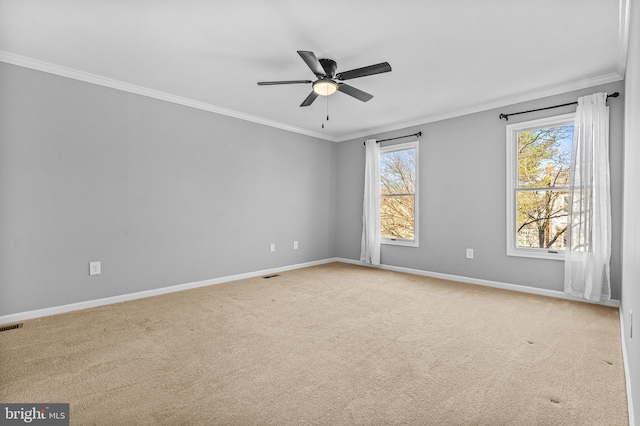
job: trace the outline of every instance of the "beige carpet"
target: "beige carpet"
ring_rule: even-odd
[[[0,333],[0,402],[70,402],[71,425],[359,425],[405,424],[410,425],[628,425],[627,407],[617,309],[343,264],[335,263],[282,273],[271,279],[256,278],[28,321],[23,328]]]

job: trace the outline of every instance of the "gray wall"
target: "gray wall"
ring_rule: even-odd
[[[615,83],[459,117],[373,136],[380,139],[422,132],[419,163],[419,248],[382,245],[381,260],[382,264],[554,290],[563,291],[564,263],[560,261],[535,259],[506,256],[506,184],[505,121],[498,119],[498,114],[532,109],[576,101],[579,96],[601,91],[621,93],[621,98],[610,100],[610,146],[613,234],[611,267],[612,298],[620,299],[623,129],[624,87],[622,82]],[[364,160],[363,137],[338,144],[338,171],[339,175],[337,256],[358,261],[361,242]],[[575,106],[511,117],[508,124],[575,111]],[[475,258],[471,260],[465,258],[465,248],[473,248]],[[402,139],[382,144],[401,143],[411,139]]]
[[[0,64],[0,311],[2,315],[335,257],[359,260],[362,221],[363,138],[337,144],[178,105],[10,65]],[[512,257],[505,255],[505,121],[497,119],[498,114],[574,101],[578,96],[599,91],[622,92],[622,97],[610,102],[613,224],[612,297],[620,298],[621,261],[623,87],[621,82],[373,136],[381,138],[423,131],[420,152],[420,248],[382,246],[383,264],[556,290],[562,290],[563,262]],[[573,111],[569,108],[511,117],[510,123]],[[101,260],[104,274],[88,277],[88,261]],[[475,248],[475,260],[465,260],[465,248]],[[300,241],[300,250],[292,250],[293,240]],[[269,243],[276,243],[276,253],[269,253]]]
[[[640,425],[640,220],[640,75],[640,5],[637,1],[631,5],[631,27],[626,74],[625,133],[623,234],[622,278],[622,291],[621,310],[625,333],[624,337],[628,363],[628,373],[631,380],[633,407],[636,423]],[[632,325],[630,312],[634,312]],[[635,335],[631,337],[631,326]]]
[[[335,255],[337,170],[337,144],[137,95],[0,63],[0,316],[49,307],[329,258]],[[88,262],[102,261],[102,276],[88,276]],[[269,253],[270,243],[276,243],[276,253]],[[299,250],[293,250],[293,240],[299,240]]]

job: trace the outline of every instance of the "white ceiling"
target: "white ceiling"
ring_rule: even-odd
[[[339,141],[614,81],[623,79],[627,39],[628,0],[443,0],[385,1],[363,0],[322,1],[248,0],[57,0],[1,0],[0,5],[0,60],[254,121],[335,141]],[[311,90],[310,85],[257,86],[256,81],[314,79],[313,74],[295,51],[311,50],[319,57],[336,60],[339,72],[387,61],[392,65],[393,72],[349,80],[348,84],[375,95],[366,104],[342,93],[318,99],[309,108],[298,107]],[[322,130],[328,102],[330,119]]]

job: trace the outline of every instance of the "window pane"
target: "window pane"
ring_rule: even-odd
[[[568,191],[539,190],[541,191],[517,191],[517,248],[542,248],[556,250],[564,250],[566,246],[566,237],[568,206]]]
[[[400,239],[414,240],[414,219],[415,197],[411,196],[382,196],[380,213],[381,221],[381,238]]]
[[[569,172],[571,157],[571,150],[573,134],[573,125],[543,128],[518,132],[518,188],[564,187],[569,185]]]

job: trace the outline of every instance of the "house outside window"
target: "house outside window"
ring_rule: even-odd
[[[569,185],[572,148],[574,114],[566,114],[542,119],[507,125],[507,254],[511,256],[519,256],[563,260],[566,246],[569,197]]]
[[[380,148],[380,213],[381,243],[418,247],[418,242],[418,157],[418,141],[414,141]]]

